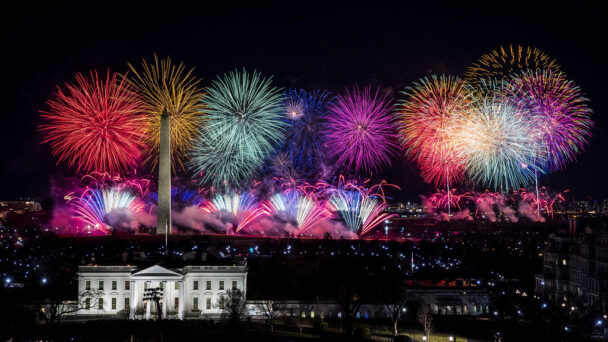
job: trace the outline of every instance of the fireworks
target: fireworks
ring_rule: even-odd
[[[176,65],[172,63],[170,58],[160,59],[154,54],[154,63],[148,63],[143,59],[141,65],[142,71],[138,72],[134,65],[128,64],[135,76],[128,79],[131,84],[140,91],[146,102],[147,123],[146,127],[147,131],[145,136],[148,147],[147,161],[155,168],[158,162],[158,158],[160,139],[160,124],[162,112],[166,108],[170,117],[171,159],[173,172],[184,168],[183,162],[187,153],[191,149],[198,134],[198,130],[203,124],[203,105],[201,101],[203,94],[198,87],[199,81],[192,75],[193,69],[187,71],[182,64]]]
[[[286,112],[289,124],[285,140],[281,149],[284,161],[278,165],[282,174],[309,176],[314,176],[320,172],[320,168],[325,162],[325,148],[320,133],[323,129],[325,123],[324,118],[332,99],[326,91],[319,91],[307,92],[304,90],[290,90],[287,94]],[[294,169],[293,171],[285,170],[286,165]]]
[[[92,228],[107,232],[110,226],[107,216],[116,210],[127,210],[129,214],[136,213],[143,211],[145,205],[133,195],[129,192],[122,188],[94,189],[88,188],[81,196],[74,199],[72,203],[72,207],[75,213],[75,217],[81,220]]]
[[[482,56],[477,62],[470,66],[465,74],[465,79],[472,84],[478,84],[482,79],[495,78],[500,79],[507,76],[521,71],[532,70],[551,70],[559,73],[560,67],[556,61],[536,48],[509,45],[509,48],[502,47]]]
[[[550,71],[525,72],[513,77],[511,82],[506,88],[506,95],[515,105],[527,110],[528,119],[533,125],[532,133],[536,138],[536,143],[542,151],[543,160],[539,161],[540,166],[547,171],[555,171],[563,167],[568,163],[575,160],[577,155],[588,142],[593,123],[590,117],[592,111],[587,105],[587,100],[578,86],[566,79],[563,74],[554,72]]]
[[[352,190],[348,191],[341,190],[335,192],[331,197],[329,201],[331,210],[339,215],[344,221],[347,227],[352,231],[356,233],[361,237],[385,220],[396,215],[383,212],[387,206],[386,202],[381,198],[357,191]]]
[[[515,190],[527,184],[534,176],[534,172],[538,171],[534,163],[538,158],[538,154],[529,120],[525,119],[517,109],[494,98],[485,98],[476,101],[471,113],[460,117],[454,139],[458,145],[457,152],[463,156],[468,174],[475,180],[485,185],[503,191]]]
[[[107,73],[105,80],[99,78],[96,71],[92,71],[89,79],[77,73],[75,84],[65,84],[66,91],[59,88],[55,99],[48,101],[49,111],[43,111],[44,124],[39,129],[47,135],[42,142],[51,144],[52,152],[58,158],[58,162],[66,162],[71,167],[76,167],[77,171],[122,173],[135,167],[143,146],[142,140],[145,135],[143,116],[143,102],[125,81],[118,81],[116,74]]]
[[[261,78],[259,73],[255,72],[251,74],[243,70],[230,72],[214,81],[204,100],[207,108],[207,121],[205,126],[201,128],[200,136],[192,153],[191,165],[193,170],[202,176],[202,183],[212,182],[215,186],[225,183],[238,183],[253,174],[255,170],[274,149],[283,136],[284,124],[282,117],[281,96],[278,88],[272,87],[270,78]]]
[[[457,149],[457,145],[454,140],[454,134],[455,124],[460,117],[467,114],[470,109],[472,99],[470,93],[462,80],[447,76],[434,76],[430,79],[425,78],[415,83],[413,87],[408,87],[403,94],[408,96],[407,100],[401,103],[401,107],[398,114],[400,121],[400,134],[402,145],[406,150],[406,154],[419,165],[423,178],[426,182],[436,184],[445,183],[449,186],[450,182],[457,182],[463,179],[463,160]]]
[[[237,233],[249,225],[264,213],[259,206],[255,197],[251,194],[246,192],[241,194],[235,193],[219,195],[216,195],[213,200],[205,203],[202,207],[203,212],[217,214],[221,219],[229,221],[233,224],[233,232]]]
[[[265,214],[271,216],[278,218],[282,221],[294,224],[298,229],[295,235],[298,236],[304,234],[310,229],[328,219],[331,215],[326,206],[318,202],[313,194],[305,194],[299,190],[289,189],[277,194],[273,195],[263,206]]]
[[[369,172],[378,170],[381,165],[390,163],[390,156],[397,151],[396,135],[393,125],[393,118],[391,114],[392,105],[385,95],[380,95],[378,89],[374,92],[368,87],[361,91],[356,87],[351,91],[347,91],[345,95],[338,96],[335,103],[330,106],[330,111],[327,117],[327,129],[326,136],[329,153],[331,157],[336,159],[336,166],[352,169],[356,172],[363,171]]]

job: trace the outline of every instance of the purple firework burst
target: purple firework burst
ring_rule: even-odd
[[[380,95],[378,88],[374,93],[369,86],[361,91],[357,86],[352,91],[346,90],[346,94],[337,97],[335,103],[331,105],[327,118],[326,139],[330,156],[336,159],[336,166],[352,169],[356,172],[363,171],[375,171],[383,164],[390,164],[390,156],[396,152],[398,148],[392,113],[392,106],[386,95]]]

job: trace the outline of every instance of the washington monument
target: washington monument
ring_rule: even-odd
[[[161,116],[160,131],[160,146],[158,168],[159,172],[158,181],[158,196],[157,219],[157,234],[171,234],[171,163],[170,128],[170,118],[165,107]]]

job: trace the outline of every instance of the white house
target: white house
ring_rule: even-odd
[[[186,266],[182,268],[171,269],[156,265],[140,270],[133,266],[80,266],[78,272],[80,305],[84,308],[76,313],[77,315],[112,316],[121,315],[136,319],[149,318],[156,313],[156,308],[153,302],[144,299],[144,291],[148,289],[161,288],[163,293],[160,302],[164,318],[175,318],[182,319],[187,317],[214,316],[221,313],[217,305],[219,296],[227,290],[233,288],[238,288],[246,295],[248,269],[246,263],[241,265],[219,266]]]

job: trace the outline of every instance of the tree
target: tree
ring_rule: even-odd
[[[382,309],[385,315],[390,318],[393,324],[393,335],[396,336],[398,335],[398,323],[401,318],[402,314],[406,311],[406,299],[404,295],[396,301],[392,303],[382,305]]]
[[[426,305],[423,305],[419,310],[417,316],[417,320],[423,327],[424,332],[426,337],[429,338],[434,328],[434,318],[431,311],[429,309]]]
[[[348,335],[352,335],[353,331],[355,317],[361,306],[359,294],[353,287],[349,286],[341,286],[338,290],[338,302],[340,306],[344,312],[343,319],[343,327],[344,333]]]
[[[284,314],[285,307],[279,302],[270,300],[259,301],[255,306],[263,315],[268,321],[270,325],[271,332],[274,332],[274,324],[279,317]]]
[[[242,291],[237,288],[232,288],[221,294],[216,305],[221,309],[223,317],[227,318],[229,323],[233,325],[238,325],[240,322],[245,312],[246,306],[246,302],[245,297]]]
[[[162,288],[158,287],[156,288],[149,288],[144,290],[144,294],[143,296],[144,300],[151,301],[155,303],[157,315],[157,320],[161,320],[162,318],[162,307],[160,304],[160,302],[163,297],[164,290]]]
[[[61,298],[56,291],[50,291],[47,296],[42,302],[39,310],[38,315],[49,327],[66,316],[85,309],[89,310],[91,303],[97,302],[104,292],[100,290],[92,289],[80,293],[78,300],[74,303],[69,303],[61,299]]]

